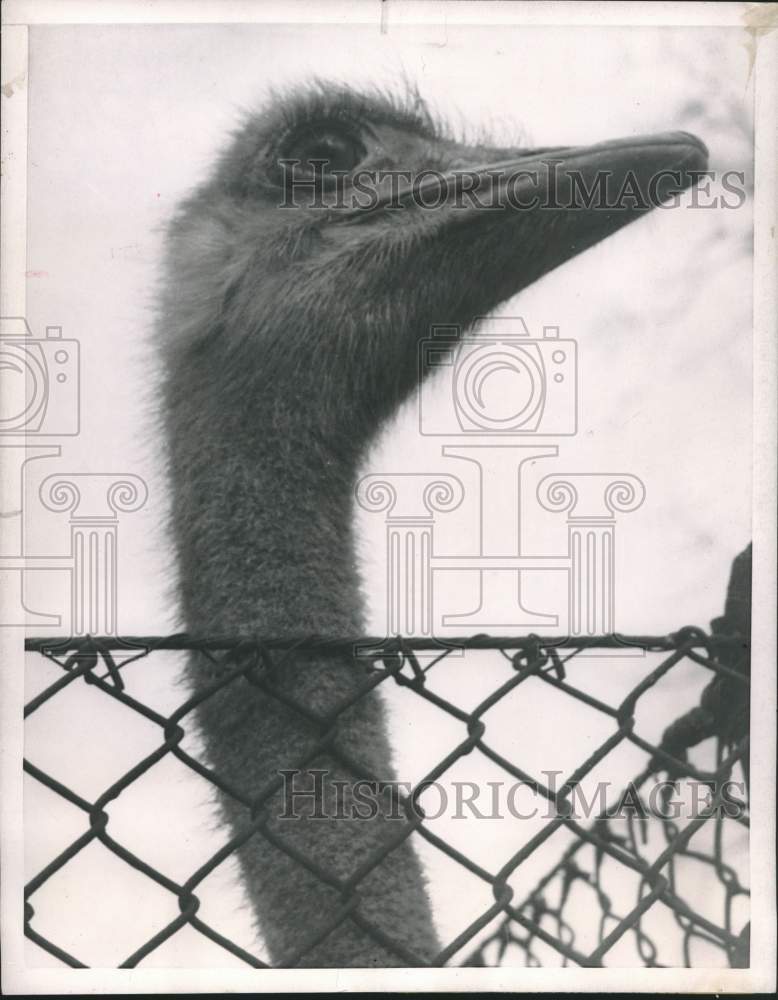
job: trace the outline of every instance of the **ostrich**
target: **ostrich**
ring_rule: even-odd
[[[463,330],[548,271],[612,233],[667,196],[667,188],[649,183],[660,171],[676,171],[671,183],[680,191],[706,166],[706,147],[685,132],[578,147],[527,149],[463,143],[450,135],[415,94],[403,99],[321,83],[273,99],[265,110],[246,118],[203,185],[182,203],[169,228],[158,336],[163,365],[161,400],[166,435],[181,608],[190,633],[285,638],[358,636],[364,627],[351,521],[359,466],[381,426],[419,384],[418,345],[434,322],[455,323]],[[251,903],[274,965],[321,967],[417,966],[443,963],[419,860],[409,838],[414,826],[389,795],[376,795],[377,816],[362,821],[351,814],[357,777],[396,780],[381,698],[377,691],[361,694],[370,677],[356,656],[309,651],[288,653],[274,668],[231,683],[198,704],[197,717],[211,767],[222,781],[221,810],[233,836]],[[322,781],[325,818],[314,818],[312,797],[301,802],[298,820],[284,819],[284,791],[261,797],[283,769],[300,768],[292,787],[310,791]],[[576,170],[589,193],[606,170],[611,195],[629,177],[639,196],[617,206],[567,204]],[[205,693],[234,667],[196,652],[186,668],[193,691]],[[355,199],[357,169],[377,171],[373,199]],[[463,195],[477,181],[481,202]],[[333,816],[338,793],[347,818]]]

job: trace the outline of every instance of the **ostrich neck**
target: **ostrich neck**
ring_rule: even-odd
[[[202,397],[181,398],[170,412],[171,462],[174,530],[179,552],[180,584],[187,630],[198,633],[279,636],[330,635],[356,635],[362,628],[361,601],[355,563],[353,524],[354,484],[361,455],[346,431],[324,432],[312,406],[303,411],[257,392],[243,406],[225,409],[225,394],[211,393],[219,397],[214,406],[203,405]]]

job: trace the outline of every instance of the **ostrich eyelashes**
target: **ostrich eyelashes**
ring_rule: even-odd
[[[307,126],[302,130],[294,132],[284,142],[279,157],[279,164],[286,167],[284,174],[288,176],[288,165],[283,161],[296,161],[295,172],[309,175],[325,182],[335,180],[337,175],[351,172],[363,161],[367,154],[366,149],[357,133],[340,125],[327,124],[320,126]]]

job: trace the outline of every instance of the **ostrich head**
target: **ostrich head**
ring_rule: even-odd
[[[461,142],[449,135],[417,98],[397,99],[320,84],[271,101],[266,111],[249,116],[220,157],[209,180],[183,203],[170,228],[159,332],[164,366],[164,401],[184,602],[191,627],[244,631],[255,628],[350,633],[359,625],[350,520],[357,470],[375,433],[424,378],[418,351],[432,324],[450,324],[462,331],[548,271],[645,212],[670,192],[688,186],[706,161],[705,146],[685,132],[622,140],[584,148],[522,149]],[[593,204],[572,195],[575,172]],[[477,187],[478,201],[467,195],[465,186]]]
[[[203,186],[183,204],[170,230],[160,336],[164,361],[164,401],[183,610],[188,629],[205,635],[352,636],[362,633],[361,599],[351,525],[357,467],[378,427],[420,383],[419,348],[434,323],[464,329],[546,272],[630,221],[669,192],[650,182],[662,170],[680,171],[669,182],[682,189],[705,164],[705,147],[684,132],[579,149],[531,150],[459,142],[444,131],[421,104],[322,85],[277,101],[245,122]],[[408,839],[367,875],[360,870],[382,839],[396,842],[397,825],[382,811],[375,823],[287,824],[280,841],[294,836],[295,850],[341,878],[342,897],[273,845],[261,835],[244,841],[245,812],[232,795],[224,803],[239,841],[248,887],[272,954],[285,963],[291,947],[336,912],[356,884],[361,901],[352,921],[342,920],[304,960],[310,965],[372,966],[435,960],[440,953],[419,863]],[[392,779],[391,752],[380,698],[365,695],[363,673],[350,655],[297,652],[286,657],[270,694],[259,684],[230,685],[198,707],[212,765],[230,788],[244,788],[244,805],[293,761],[311,761],[312,715],[328,731],[337,712],[337,755],[322,748],[315,758],[350,785],[355,771]],[[588,192],[603,173],[606,205],[632,175],[633,197],[614,208],[568,205],[574,170]],[[208,656],[194,655],[189,668],[195,685],[210,685],[225,667]],[[365,919],[381,930],[381,944],[365,931]],[[403,945],[400,959],[385,945],[388,939]],[[466,195],[465,186],[478,188],[478,202]]]
[[[229,384],[232,399],[242,399],[247,412],[258,406],[282,427],[301,426],[357,452],[419,381],[418,345],[433,323],[455,324],[463,329],[551,269],[607,236],[691,181],[706,164],[706,148],[693,136],[681,132],[615,141],[584,148],[501,148],[480,142],[466,144],[450,136],[416,96],[398,102],[379,93],[359,94],[346,87],[318,85],[272,102],[268,110],[248,117],[219,161],[211,179],[183,205],[171,229],[170,265],[165,302],[170,367],[201,365],[206,382]],[[575,171],[588,192],[603,182],[604,203],[586,206],[570,184]],[[635,196],[608,208],[627,182]],[[466,189],[475,189],[481,208]]]

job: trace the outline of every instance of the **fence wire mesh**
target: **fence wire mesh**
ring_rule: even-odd
[[[359,661],[366,671],[365,690],[394,683],[461,727],[462,737],[412,790],[418,808],[419,791],[477,751],[514,781],[525,783],[550,806],[550,818],[529,838],[517,836],[508,859],[493,871],[438,833],[422,814],[408,829],[489,890],[492,901],[428,964],[481,966],[728,965],[741,968],[749,964],[747,862],[748,800],[749,659],[743,638],[689,627],[667,636],[557,638],[478,636],[443,646],[431,639],[359,639]],[[240,837],[225,833],[221,847],[184,881],[173,878],[112,832],[112,805],[164,761],[172,757],[227,796],[237,794],[215,772],[181,745],[197,704],[227,685],[252,683],[272,692],[274,669],[290,650],[356,652],[354,641],[276,641],[204,639],[176,636],[133,638],[26,639],[28,666],[44,657],[59,675],[28,700],[25,719],[63,702],[66,690],[81,684],[142,717],[158,731],[157,742],[96,797],[85,797],[66,776],[24,759],[25,774],[80,812],[80,832],[36,871],[25,888],[25,935],[68,967],[89,967],[65,942],[52,939],[50,919],[42,932],[35,899],[46,884],[96,842],[174,899],[179,913],[159,927],[117,966],[135,968],[187,926],[250,967],[269,968],[268,960],[233,940],[208,918],[197,890],[248,836],[268,836],[260,820],[262,805],[279,789],[279,775],[268,775],[267,788],[247,802],[247,827]],[[558,784],[543,781],[495,747],[487,713],[530,682],[544,684],[557,697],[598,713],[612,732],[593,749],[589,742],[578,766]],[[133,666],[166,650],[197,650],[220,667],[219,680],[166,715],[128,692],[126,679]],[[432,680],[461,657],[468,658],[488,650],[507,668],[506,678],[469,710],[438,693]],[[582,820],[572,802],[585,777],[606,767],[616,748],[625,745],[638,752],[645,763],[631,782],[623,782],[605,808]],[[638,707],[654,688],[681,668],[699,673],[699,703],[679,714],[676,700],[665,697],[660,739],[645,738],[637,721]],[[609,681],[613,704],[585,683],[596,657],[639,651],[637,681],[627,689]],[[370,931],[370,923],[359,912],[359,880],[343,890],[342,906],[314,931],[302,927],[300,945],[282,964],[293,967],[344,918]],[[690,781],[710,792],[692,818],[681,819],[672,799]],[[549,865],[541,849],[562,828],[570,843]],[[531,890],[518,896],[510,882],[529,870]],[[328,878],[311,858],[294,858],[317,877]],[[547,728],[549,742],[568,738],[551,719]],[[331,738],[332,718],[322,725],[322,745]],[[691,751],[701,747],[708,747],[707,767]],[[375,927],[381,946],[392,949],[393,941]],[[610,678],[618,674],[620,659],[611,659]],[[377,851],[374,866],[384,861],[389,849]],[[47,911],[61,897],[44,896]],[[625,960],[623,946],[630,941],[633,957]],[[746,857],[745,865],[732,860],[735,851]],[[132,899],[123,910],[132,922]]]

